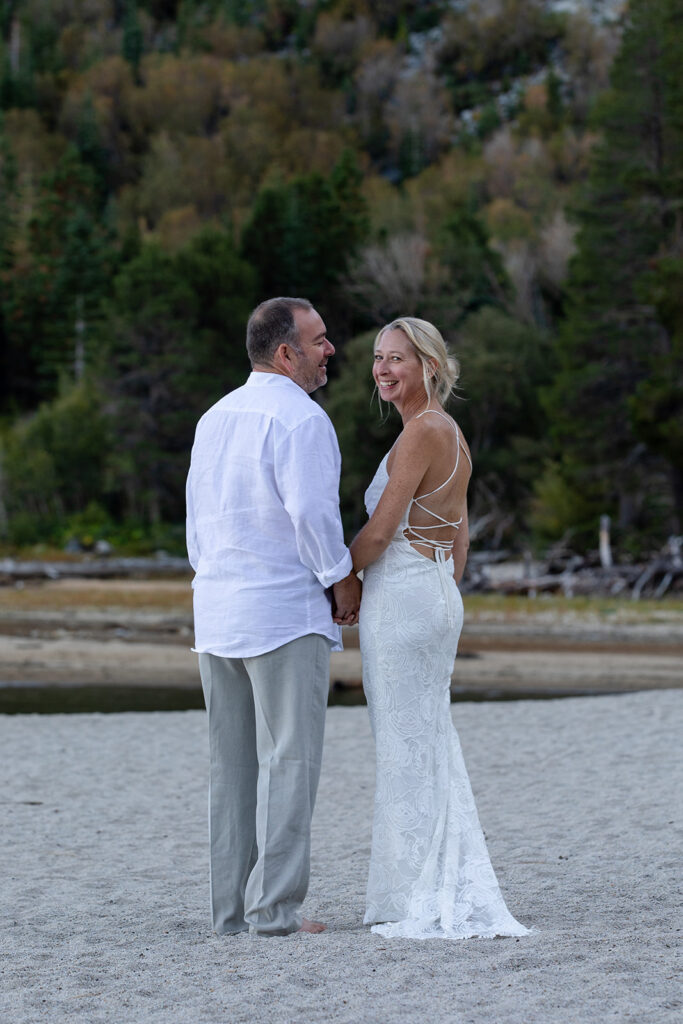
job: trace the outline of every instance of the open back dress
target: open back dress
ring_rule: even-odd
[[[450,544],[429,540],[429,527],[412,527],[409,521],[413,503],[435,518],[434,529],[451,524],[429,510],[427,499],[451,481],[457,469],[458,461],[450,477],[436,490],[412,499],[387,550],[365,569],[360,620],[360,640],[363,663],[363,679],[376,746],[376,784],[371,855],[364,922],[384,937],[435,938],[454,939],[528,934],[528,930],[512,917],[504,902],[487,850],[457,734],[451,719],[450,681],[463,619],[462,601],[454,578]],[[367,513],[372,515],[388,481],[386,455],[365,495]],[[417,551],[408,539],[434,550],[434,560]],[[458,433],[457,461],[461,451],[469,458]]]

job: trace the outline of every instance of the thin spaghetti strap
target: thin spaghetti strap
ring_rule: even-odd
[[[457,472],[459,461],[460,447],[458,446],[455,464],[451,473],[447,479],[443,483],[433,490],[416,496],[412,501],[417,504],[422,500],[437,493],[449,484]]]
[[[450,550],[452,546],[452,541],[441,541],[427,537],[424,533],[446,527],[451,527],[457,530],[462,525],[463,515],[456,521],[450,521],[440,515],[424,505],[422,501],[446,487],[456,474],[459,464],[460,450],[464,452],[471,466],[469,455],[462,443],[458,427],[454,420],[438,410],[429,409],[418,415],[423,415],[429,412],[434,412],[446,419],[454,428],[456,436],[456,458],[454,467],[450,475],[440,486],[429,492],[417,496],[411,500],[410,507],[416,506],[437,522],[430,525],[423,524],[417,528],[409,523],[404,534],[409,541],[420,543],[433,549],[436,554],[441,551],[441,556],[445,557],[445,552]]]
[[[447,420],[453,427],[456,433],[459,448],[463,451],[467,459],[471,469],[473,468],[471,458],[466,448],[463,444],[457,423],[446,414],[436,409],[427,409],[414,418],[420,418],[426,414],[431,412],[436,414]],[[429,495],[424,495],[421,497],[425,497]]]
[[[456,423],[456,430],[458,441],[458,446],[463,452],[470,466],[471,471],[473,467],[471,458],[469,453],[467,449],[463,444],[461,436],[459,432]]]
[[[455,475],[457,471],[459,463],[460,447],[460,439],[457,425],[451,418],[438,410],[428,409],[414,418],[417,418],[429,412],[435,413],[445,419],[452,425],[456,433],[457,447],[456,461],[453,470],[447,479],[439,486],[433,490],[420,495],[416,495],[412,502],[421,507],[420,502],[424,499],[438,492],[448,485]],[[422,509],[432,515],[430,510]]]
[[[438,410],[434,409],[427,409],[420,413],[414,418],[420,418],[426,414],[431,413],[437,414],[448,421],[452,425],[457,427],[448,415]]]

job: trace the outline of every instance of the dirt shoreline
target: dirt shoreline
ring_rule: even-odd
[[[191,595],[187,581],[130,580],[58,580],[0,590],[0,686],[70,686],[199,688],[196,656],[192,651]],[[489,606],[477,599],[470,610],[466,597],[466,619],[452,681],[454,693],[499,693],[509,695],[609,693],[683,687],[683,613],[665,606],[644,617],[637,607],[622,605],[607,617],[588,609],[578,613],[542,599],[519,610],[514,603]],[[330,683],[348,689],[361,684],[362,668],[356,628],[344,630],[344,652],[331,655]]]

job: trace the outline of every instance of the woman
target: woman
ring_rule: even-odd
[[[507,910],[490,863],[456,733],[450,717],[450,678],[463,618],[462,602],[457,586],[464,570],[468,545],[466,495],[471,471],[470,451],[456,423],[442,408],[457,379],[457,364],[450,359],[439,331],[426,321],[408,317],[393,321],[379,332],[375,343],[373,375],[380,397],[394,405],[403,419],[403,432],[380,465],[365,497],[370,519],[350,545],[355,571],[365,570],[360,627],[364,683],[378,755],[372,846],[365,920],[382,936],[457,938],[528,934]]]

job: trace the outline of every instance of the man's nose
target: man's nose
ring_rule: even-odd
[[[326,338],[326,355],[329,356],[335,354],[335,349],[331,342]]]

